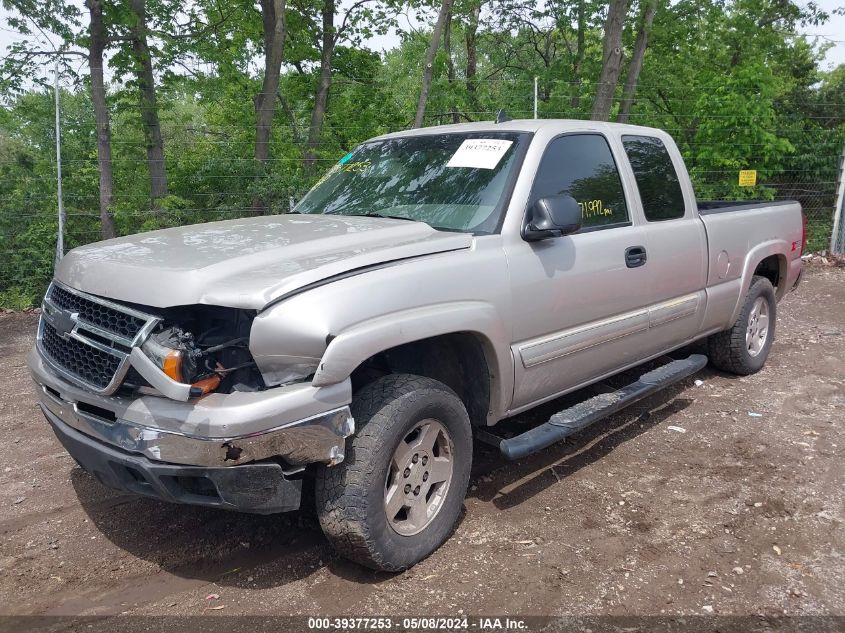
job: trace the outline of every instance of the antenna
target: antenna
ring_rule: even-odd
[[[498,124],[514,120],[508,116],[503,108],[497,112],[495,123]]]

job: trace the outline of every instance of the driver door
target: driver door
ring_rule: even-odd
[[[554,397],[642,358],[648,329],[648,259],[636,255],[646,244],[644,230],[632,219],[622,182],[607,138],[598,132],[561,135],[550,142],[541,161],[528,204],[541,197],[566,194],[576,199],[582,210],[582,229],[575,234],[533,242],[519,241],[507,246],[514,314],[512,351],[515,365],[515,386],[511,410],[515,411]]]

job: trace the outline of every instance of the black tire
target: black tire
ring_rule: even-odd
[[[468,415],[462,402],[452,390],[436,380],[409,374],[395,374],[380,378],[361,389],[353,399],[352,412],[357,425],[356,433],[347,440],[345,460],[337,466],[320,468],[317,473],[315,492],[318,516],[324,533],[337,551],[343,556],[373,569],[393,572],[407,569],[432,553],[450,536],[460,516],[469,480],[472,457],[472,433]],[[385,488],[395,449],[416,427],[418,423],[433,418],[445,428],[452,442],[452,464],[451,479],[436,514],[420,532],[409,536],[400,534],[390,525],[385,508]]]
[[[770,352],[775,335],[777,305],[773,286],[766,277],[754,276],[743,306],[735,323],[730,329],[711,336],[708,340],[708,351],[711,364],[720,370],[740,375],[750,375],[762,369]],[[751,354],[746,343],[746,334],[749,324],[749,315],[757,299],[762,297],[767,302],[769,319],[768,332],[764,345],[756,355]]]

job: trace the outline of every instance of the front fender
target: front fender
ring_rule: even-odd
[[[514,379],[512,363],[509,354],[508,335],[500,317],[492,305],[479,301],[458,301],[415,308],[393,313],[354,325],[335,336],[328,345],[312,381],[314,387],[326,386],[346,380],[361,363],[375,354],[400,345],[440,335],[461,332],[468,332],[478,335],[482,343],[491,377],[497,377],[492,382],[491,404],[499,411],[506,410]]]

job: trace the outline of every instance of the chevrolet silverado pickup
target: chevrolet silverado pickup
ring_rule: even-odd
[[[297,510],[311,485],[322,529],[340,554],[376,569],[405,570],[438,548],[456,526],[469,481],[474,440],[496,444],[506,458],[517,459],[550,445],[632,402],[697,371],[709,360],[718,369],[744,375],[761,370],[774,340],[777,302],[799,282],[805,235],[800,204],[793,202],[697,202],[681,155],[671,137],[658,129],[585,121],[531,120],[453,125],[388,134],[365,142],[343,157],[290,212],[148,232],[76,248],[62,259],[44,299],[36,344],[28,359],[42,409],[59,440],[85,471],[107,486],[157,499],[257,513]],[[687,346],[695,340],[706,352],[668,361],[620,390],[588,398],[516,437],[498,437],[493,426],[511,416]]]

